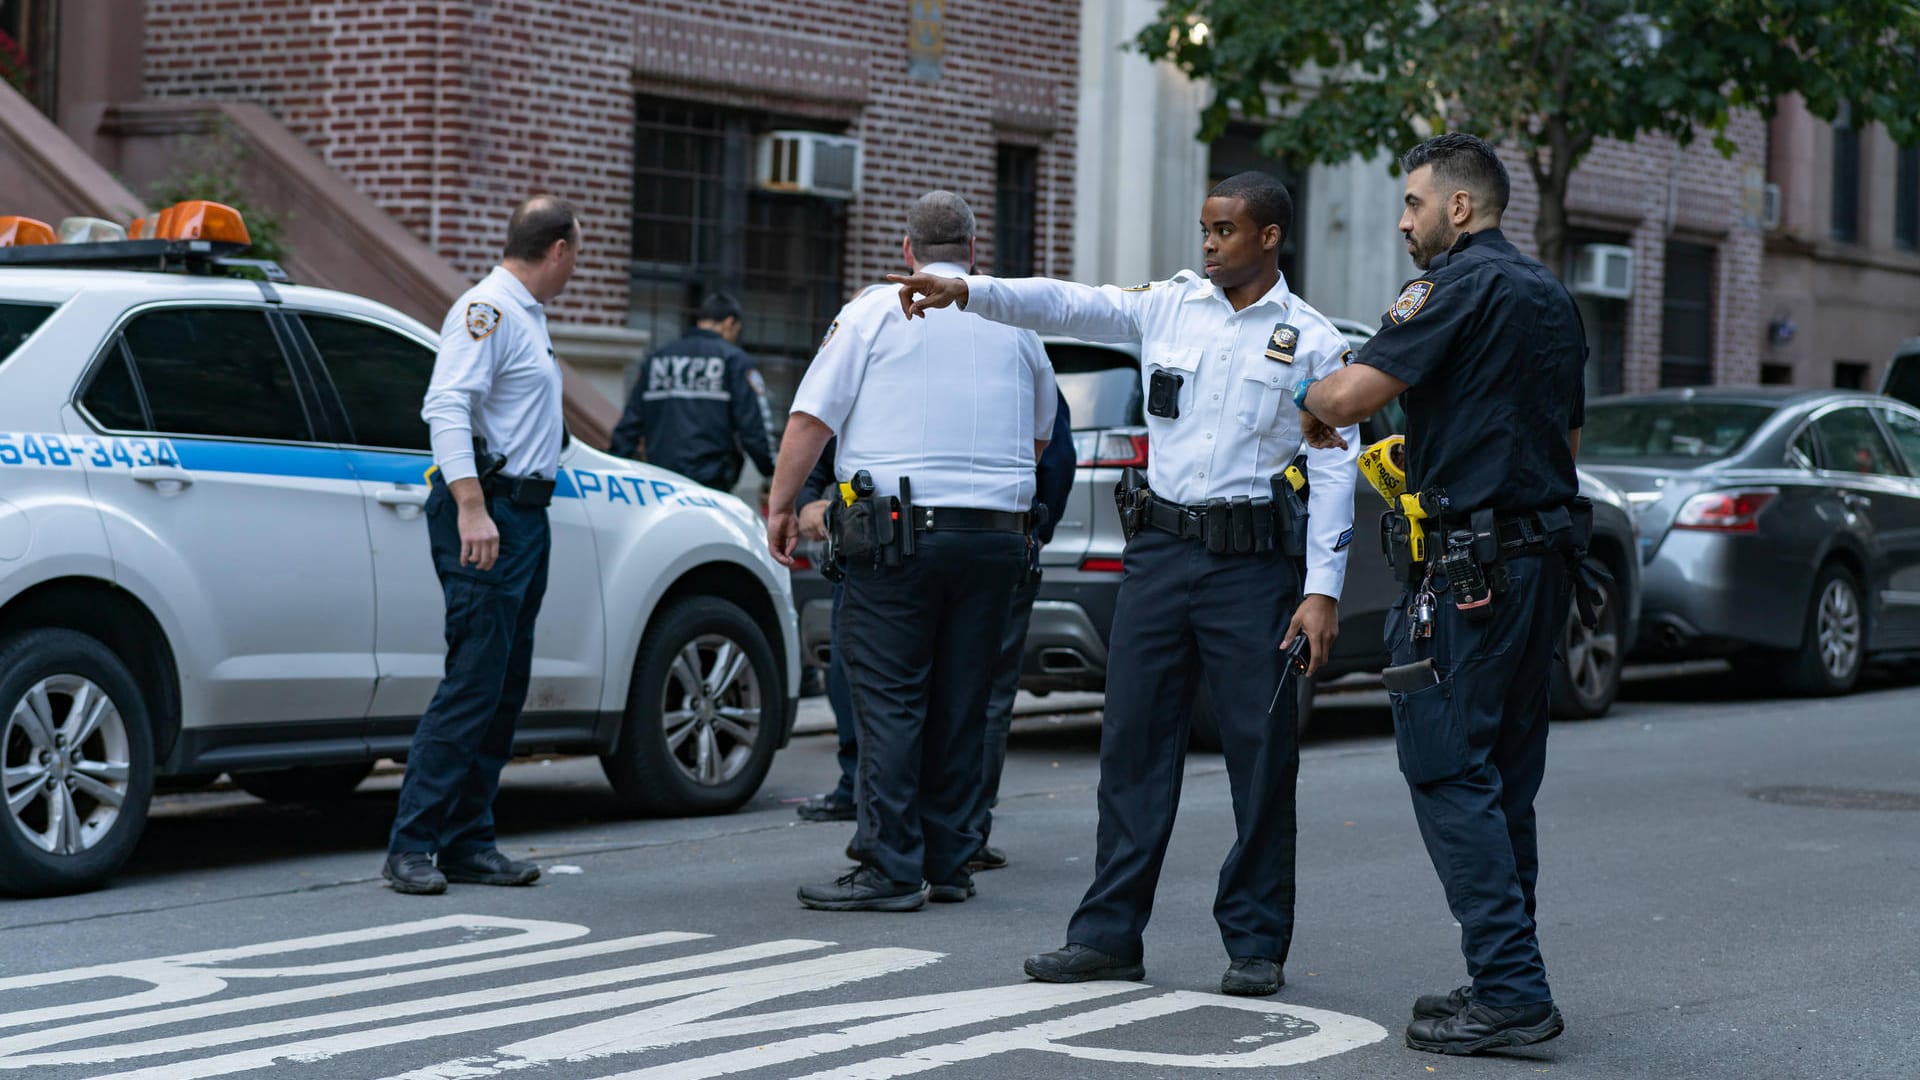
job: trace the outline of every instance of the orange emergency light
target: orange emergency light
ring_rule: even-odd
[[[246,245],[250,243],[250,235],[240,213],[231,206],[204,200],[190,200],[178,203],[162,211],[153,235],[162,239],[228,242]]]
[[[45,222],[21,216],[0,216],[0,247],[47,245],[57,243],[57,236],[53,228]]]

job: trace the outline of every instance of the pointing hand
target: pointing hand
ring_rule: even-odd
[[[910,275],[889,274],[887,280],[900,286],[899,294],[903,313],[910,319],[916,316],[924,317],[926,311],[958,303],[964,310],[969,296],[965,278],[946,277],[920,272]]]

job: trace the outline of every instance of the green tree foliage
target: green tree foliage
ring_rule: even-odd
[[[1732,111],[1751,107],[1770,117],[1779,98],[1798,91],[1813,114],[1830,120],[1847,104],[1855,127],[1882,122],[1901,145],[1920,145],[1920,4],[1912,0],[1315,0],[1165,0],[1157,21],[1140,32],[1135,47],[1215,86],[1216,96],[1203,115],[1202,139],[1215,138],[1235,115],[1270,121],[1262,149],[1305,164],[1401,150],[1436,132],[1460,129],[1521,150],[1541,195],[1536,237],[1544,264],[1562,270],[1568,174],[1599,139],[1662,132],[1685,144],[1704,131],[1725,155],[1736,150],[1726,135]]]
[[[150,187],[148,203],[155,211],[183,200],[207,200],[228,205],[239,211],[246,224],[251,241],[245,257],[284,263],[291,252],[284,238],[283,217],[252,198],[241,179],[247,151],[238,138],[222,124],[207,134],[180,138],[170,172]]]

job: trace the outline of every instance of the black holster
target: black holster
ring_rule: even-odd
[[[1283,473],[1270,479],[1273,545],[1289,558],[1304,558],[1307,552],[1309,516],[1307,500],[1303,491],[1295,491]]]
[[[1143,474],[1136,467],[1126,467],[1113,490],[1124,539],[1129,541],[1144,528],[1146,521],[1146,508],[1150,493]]]
[[[1403,584],[1413,585],[1418,583],[1422,566],[1412,559],[1411,524],[1405,514],[1397,510],[1383,511],[1380,521],[1380,530],[1382,547],[1395,579]]]

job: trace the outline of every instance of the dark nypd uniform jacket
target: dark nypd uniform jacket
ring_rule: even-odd
[[[647,460],[713,488],[729,490],[738,482],[745,457],[751,457],[763,476],[771,476],[774,468],[770,416],[762,377],[747,354],[714,331],[696,328],[683,337],[655,351],[642,367],[622,417],[612,436],[610,451],[626,458],[644,440]]]
[[[1550,664],[1569,611],[1569,562],[1578,556],[1577,478],[1567,433],[1583,423],[1584,336],[1573,301],[1559,281],[1494,229],[1466,235],[1402,290],[1375,336],[1354,359],[1406,382],[1408,492],[1443,489],[1450,505],[1444,526],[1428,521],[1428,567],[1441,560],[1446,530],[1467,529],[1475,511],[1490,511],[1500,541],[1490,562],[1474,557],[1495,589],[1489,607],[1460,608],[1443,573],[1415,576],[1388,617],[1386,634],[1396,667],[1431,660],[1389,685],[1399,758],[1424,840],[1458,923],[1476,1003],[1505,1008],[1551,1001],[1535,929],[1534,893],[1539,864],[1533,801],[1544,774]]]

